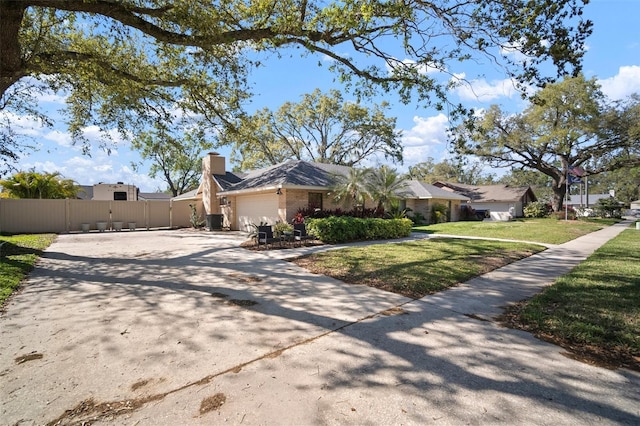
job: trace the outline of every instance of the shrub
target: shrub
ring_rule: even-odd
[[[621,205],[615,198],[610,197],[608,198],[604,198],[599,200],[596,206],[596,210],[601,217],[606,218],[622,218],[622,210]]]
[[[366,208],[364,209],[360,208],[348,210],[344,210],[340,208],[332,209],[325,209],[321,210],[315,208],[310,207],[306,208],[300,208],[296,214],[296,215],[300,214],[304,217],[315,218],[325,218],[333,216],[343,217],[344,216],[366,218],[384,218],[384,209],[376,208]]]
[[[435,204],[431,209],[431,223],[442,223],[447,221],[447,219],[448,213],[447,215],[448,210],[446,206],[442,204]]]
[[[409,236],[413,225],[410,219],[357,218],[345,216],[333,216],[325,218],[315,218],[307,220],[307,228],[308,232],[313,234],[319,239],[324,242],[332,244],[356,241],[400,238]]]
[[[410,211],[410,209],[398,210],[400,209],[391,209],[390,211],[386,212],[385,217],[385,218],[390,219],[400,219],[407,218]]]
[[[424,223],[426,220],[425,216],[421,213],[419,212],[415,212],[409,217],[413,222],[413,223],[418,225]]]
[[[549,206],[545,203],[541,201],[535,201],[537,202],[532,202],[526,205],[523,210],[524,216],[527,218],[543,218],[549,216],[550,212],[549,210]]]
[[[571,207],[569,207],[566,211],[564,210],[550,213],[550,217],[560,220],[564,220],[566,216],[567,221],[568,220],[574,220],[577,218],[576,211]]]
[[[592,208],[582,207],[577,207],[576,209],[575,207],[576,215],[581,218],[586,218],[597,217],[598,215],[596,210]]]
[[[479,217],[476,211],[471,206],[467,205],[461,205],[460,210],[460,220],[463,221],[478,221],[484,219],[480,217]]]
[[[190,217],[190,223],[193,228],[198,229],[203,227],[205,223],[197,212],[197,210],[196,205],[192,204],[188,204],[191,210]]]
[[[281,222],[279,221],[273,226],[273,230],[274,236],[279,237],[285,233],[286,232],[293,232],[293,226],[285,222]]]

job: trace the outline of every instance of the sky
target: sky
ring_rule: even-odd
[[[163,191],[167,185],[161,180],[148,177],[148,163],[135,171],[130,164],[139,161],[139,153],[129,150],[126,143],[120,143],[108,153],[98,148],[99,131],[95,128],[85,128],[85,136],[94,143],[90,156],[83,154],[80,148],[72,145],[70,135],[65,131],[63,117],[59,111],[64,107],[64,98],[53,93],[40,98],[40,106],[56,120],[54,128],[44,128],[26,117],[15,116],[11,118],[17,128],[37,142],[38,147],[21,158],[16,166],[20,170],[34,169],[39,172],[58,172],[82,185],[122,182],[135,185],[143,192]],[[583,64],[583,72],[587,78],[595,77],[601,85],[603,91],[611,100],[622,99],[636,92],[640,93],[640,0],[592,0],[585,8],[585,17],[594,23],[592,36],[588,38]],[[318,57],[305,59],[284,57],[274,58],[251,75],[254,97],[246,110],[250,111],[266,107],[275,110],[286,101],[299,102],[302,96],[318,88],[324,91],[341,88],[333,82],[335,75],[317,66]],[[404,150],[404,164],[392,164],[400,172],[406,171],[409,166],[425,161],[431,156],[437,163],[448,157],[446,130],[449,122],[446,114],[415,104],[404,105],[391,94],[383,98],[393,106],[386,114],[397,118],[397,129],[401,131]],[[450,69],[455,73],[469,76],[484,74],[483,78],[472,80],[472,89],[464,86],[451,95],[453,101],[478,110],[497,103],[504,110],[518,113],[527,106],[509,81],[494,66],[485,69]],[[229,149],[217,149],[219,153],[229,158]]]

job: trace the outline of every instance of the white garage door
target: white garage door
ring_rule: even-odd
[[[253,231],[252,224],[259,224],[263,221],[273,226],[279,218],[278,211],[278,195],[270,192],[266,194],[246,196],[238,196],[236,200],[237,208],[237,229],[248,232]]]

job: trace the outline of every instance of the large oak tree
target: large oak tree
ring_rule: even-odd
[[[396,130],[396,119],[385,115],[388,104],[366,106],[344,100],[342,94],[335,89],[325,94],[317,88],[312,94],[304,94],[300,103],[287,102],[274,112],[266,108],[251,116],[245,117],[238,129],[220,133],[219,144],[232,146],[232,157],[238,163],[241,170],[249,170],[276,164],[289,159],[294,159],[350,166],[355,166],[377,154],[382,155],[396,162],[402,162],[402,147],[400,137],[400,132]]]
[[[298,47],[300,52],[323,55],[333,60],[331,67],[343,83],[353,85],[354,93],[369,93],[374,87],[397,91],[406,101],[414,94],[423,104],[445,105],[450,79],[437,79],[428,69],[452,74],[451,65],[466,60],[497,63],[521,82],[541,83],[556,75],[542,75],[540,64],[552,64],[558,75],[579,71],[585,38],[592,25],[580,17],[585,0],[440,0],[429,2],[418,0],[392,1],[368,0],[321,1],[307,0],[5,0],[0,2],[0,108],[31,114],[47,121],[36,106],[36,92],[50,89],[67,95],[69,124],[75,138],[81,141],[83,125],[94,124],[106,129],[116,126],[125,135],[145,126],[148,112],[181,109],[195,111],[216,124],[229,122],[248,95],[247,82],[255,51],[280,52],[287,47]],[[5,128],[0,139],[5,156],[16,152],[11,132]],[[517,57],[503,52],[518,52],[524,55]]]
[[[536,170],[551,178],[553,194],[552,206],[555,212],[561,210],[567,189],[567,179],[571,168],[579,168],[581,174],[591,175],[640,165],[640,97],[634,95],[624,101],[612,102],[605,97],[595,79],[586,80],[582,75],[550,84],[536,94],[529,107],[519,114],[507,114],[495,105],[483,113],[469,119],[455,130],[453,137],[454,147],[459,154],[478,156],[496,167],[509,167]]]

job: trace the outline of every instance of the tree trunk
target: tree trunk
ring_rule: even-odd
[[[0,98],[14,84],[19,80],[26,75],[26,68],[23,62],[19,38],[19,33],[26,8],[21,2],[7,1],[0,1],[0,15],[2,22],[0,26]]]
[[[565,175],[560,177],[555,177],[553,180],[553,195],[552,208],[554,212],[558,212],[562,210],[563,206],[563,202],[566,194],[566,179]]]

